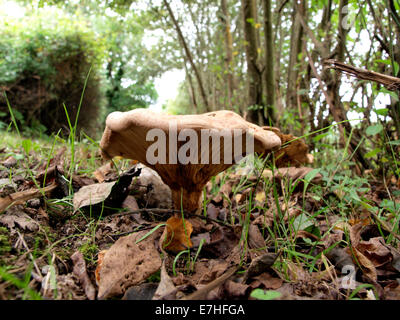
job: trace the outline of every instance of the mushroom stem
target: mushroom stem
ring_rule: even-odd
[[[186,212],[195,213],[200,210],[201,206],[202,190],[188,190],[184,188],[181,188],[178,190],[171,189],[173,203],[175,208],[175,209],[180,210],[182,209]]]

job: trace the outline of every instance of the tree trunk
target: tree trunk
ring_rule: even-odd
[[[163,0],[164,5],[165,5],[173,23],[176,29],[180,42],[182,45],[185,52],[187,58],[195,74],[196,79],[198,83],[199,88],[203,103],[207,111],[209,111],[209,105],[206,93],[204,89],[204,87],[202,79],[200,73],[198,69],[194,63],[192,55],[183,36],[182,32],[177,21],[169,4],[167,0]]]
[[[247,67],[248,83],[248,100],[247,104],[250,108],[248,110],[248,120],[259,125],[263,125],[264,119],[262,109],[263,104],[262,99],[262,79],[260,70],[257,64],[258,60],[257,34],[257,30],[255,26],[256,8],[256,0],[242,0],[242,6],[244,26],[244,37],[246,42],[245,47]]]
[[[266,112],[265,116],[270,125],[274,125],[276,123],[275,108],[275,100],[274,65],[274,53],[273,49],[274,47],[272,25],[272,15],[271,0],[263,0],[264,22],[265,49],[265,59],[264,80],[266,92]]]
[[[230,29],[231,28],[230,21],[230,16],[227,4],[227,0],[221,0],[221,9],[222,13],[221,20],[224,28],[225,50],[225,66],[226,70],[227,90],[227,96],[229,109],[232,109],[233,95],[234,88],[233,75],[233,71],[232,73],[233,67],[232,63],[233,61],[233,52],[232,37]]]
[[[302,44],[303,28],[300,21],[298,14],[305,18],[305,0],[295,0],[294,3],[292,17],[291,37],[290,40],[290,52],[289,57],[287,85],[286,100],[286,108],[289,110],[295,110],[297,105],[297,89],[298,69],[296,66],[298,63],[298,58],[299,54],[302,50]]]

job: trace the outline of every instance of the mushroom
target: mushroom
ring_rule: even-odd
[[[100,143],[101,151],[103,158],[110,159],[116,156],[137,160],[156,171],[162,179],[171,189],[173,202],[176,209],[182,209],[188,212],[196,212],[200,207],[201,198],[204,187],[210,178],[225,170],[237,162],[237,160],[253,152],[261,154],[270,152],[281,147],[281,139],[272,131],[264,129],[245,120],[234,112],[225,110],[196,115],[169,115],[159,114],[147,109],[135,109],[127,112],[113,112],[106,118],[106,127]]]

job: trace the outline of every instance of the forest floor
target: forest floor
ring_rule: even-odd
[[[192,249],[173,253],[165,251],[162,244],[166,222],[173,214],[169,190],[152,171],[128,160],[117,159],[113,162],[102,162],[98,148],[93,141],[69,142],[58,138],[41,140],[25,139],[0,131],[0,137],[5,142],[0,145],[0,299],[182,299],[336,299],[400,299],[400,250],[399,245],[400,195],[399,182],[395,178],[379,179],[371,172],[358,176],[352,172],[352,164],[344,155],[325,165],[315,164],[315,169],[292,168],[284,174],[257,160],[244,162],[229,169],[212,179],[206,187],[201,215],[185,215],[184,219],[194,228],[191,235]],[[47,186],[39,192],[37,186]]]

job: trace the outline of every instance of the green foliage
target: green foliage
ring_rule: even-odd
[[[17,119],[20,124],[29,126],[41,124],[51,131],[56,131],[67,123],[62,104],[66,104],[70,114],[75,118],[85,78],[91,66],[96,71],[101,67],[103,56],[103,44],[89,27],[83,17],[78,15],[72,16],[53,8],[35,12],[21,20],[9,18],[5,18],[5,22],[0,28],[0,85],[6,92]],[[99,83],[100,79],[95,71],[89,80],[87,96],[84,101],[85,112],[80,118],[81,127],[89,128],[95,126],[100,105],[101,95]],[[3,95],[0,99],[0,108],[1,112],[8,111]]]

